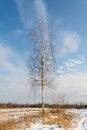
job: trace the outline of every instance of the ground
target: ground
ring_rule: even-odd
[[[67,128],[63,127],[63,125],[60,126],[60,125],[56,123],[56,119],[54,123],[55,124],[52,124],[48,123],[48,119],[51,119],[49,114],[45,114],[47,115],[44,117],[45,124],[42,123],[42,119],[43,117],[41,115],[41,109],[33,109],[35,108],[29,109],[23,109],[25,108],[19,109],[20,108],[16,109],[0,109],[0,130],[83,130],[87,130],[87,109],[79,109],[81,110],[75,109],[70,109],[66,111],[73,114],[71,115],[76,115],[74,119],[73,117],[72,124],[72,128]],[[38,113],[38,111],[40,116],[37,116],[39,115],[35,113]],[[55,115],[55,120],[56,118],[56,113]],[[52,114],[51,116],[53,116]],[[58,117],[57,119],[59,119]],[[46,123],[47,121],[47,125]],[[17,129],[16,128],[17,126]]]

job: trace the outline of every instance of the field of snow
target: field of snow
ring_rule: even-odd
[[[78,121],[74,121],[74,126],[77,127],[73,129],[76,130],[87,130],[87,109],[83,109],[79,110],[73,110],[73,112],[78,114],[79,116],[79,117]]]
[[[32,116],[33,115],[37,112],[42,110],[40,109],[35,109],[31,108],[33,109],[0,109],[0,122],[3,121],[10,119],[14,117],[15,120],[18,120],[18,118],[23,117],[23,116],[29,114],[30,112]],[[73,128],[71,129],[67,129],[70,130],[87,130],[87,109],[83,109],[77,110],[78,109],[73,109],[71,110],[67,110],[74,114],[75,116],[75,114],[78,115],[78,118],[74,119],[72,123],[73,124]],[[26,130],[67,130],[63,128],[58,126],[57,124],[51,125],[44,125],[39,121],[41,120],[37,120],[35,123],[31,123],[30,126],[31,127],[26,127]],[[3,130],[5,129],[0,129]]]
[[[79,118],[78,119],[73,121],[73,126],[74,128],[68,130],[87,130],[87,110],[81,109],[83,110],[71,110],[72,112],[78,114],[79,116]],[[58,128],[58,126],[54,125],[50,126],[46,125],[42,125],[38,123],[34,124],[31,125],[31,128],[27,129],[28,130],[66,130],[63,128]]]
[[[36,124],[32,124],[31,127],[32,128],[28,128],[25,130],[66,130],[62,128],[58,128],[58,126],[54,125],[51,126],[47,125],[41,125],[37,123]]]

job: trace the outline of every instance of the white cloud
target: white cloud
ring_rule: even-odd
[[[46,24],[47,20],[47,14],[46,7],[44,1],[45,0],[34,0],[34,6],[36,10],[37,14],[37,18],[38,16],[39,20],[43,20]]]
[[[57,71],[58,74],[64,74],[65,73],[64,66],[58,66]]]
[[[67,98],[70,99],[70,102],[77,102],[81,101],[86,102],[87,96],[87,73],[77,73],[73,74],[66,74],[58,76],[56,76],[55,83],[55,92],[53,89],[52,92],[53,90],[52,94],[53,96],[53,92],[55,96],[57,93],[57,95],[61,94],[62,95],[64,94],[69,97]],[[84,94],[85,92],[85,96]]]
[[[77,50],[79,46],[80,40],[80,38],[77,32],[71,32],[67,33],[64,33],[63,36],[63,43],[65,47],[68,47],[66,48],[71,50],[69,51],[73,51],[72,52]]]
[[[84,64],[85,60],[85,58],[80,56],[74,59],[70,59],[65,62],[64,61],[64,65],[68,68],[66,69],[72,71],[70,70],[74,71],[72,70],[78,70],[78,67],[83,64]]]
[[[17,7],[17,8],[19,12],[20,17],[24,25],[25,29],[28,29],[30,27],[32,19],[31,12],[33,13],[33,9],[31,8],[32,4],[32,1],[28,0],[23,1],[25,0],[15,0]],[[30,12],[30,10],[31,10],[31,11]]]
[[[28,90],[28,86],[27,88],[26,84],[29,77],[27,77],[27,71],[25,69],[25,64],[26,64],[23,59],[23,57],[19,56],[21,55],[17,53],[8,46],[5,45],[0,43],[0,84],[1,98],[1,102],[27,102],[28,96],[27,96],[29,88]],[[30,85],[30,84],[31,83],[27,84]]]
[[[72,59],[69,59],[65,61],[64,60],[62,64],[61,62],[61,65],[57,67],[57,73],[60,74],[71,73],[75,73],[79,71],[80,71],[81,68],[84,63],[85,63],[86,59],[84,57],[78,56]]]
[[[46,8],[45,4],[43,0],[36,0],[32,1],[28,0],[22,1],[24,0],[15,0],[19,13],[21,19],[26,29],[30,29],[28,28],[32,26],[31,25],[35,22],[35,18],[37,18],[37,20],[42,20],[43,19],[46,24],[47,22],[47,15]]]
[[[5,45],[0,43],[0,70],[3,68],[4,71],[16,72],[21,71],[21,66],[22,68],[23,64],[21,60],[19,60],[17,53],[16,53],[9,47],[5,46]]]
[[[59,56],[63,56],[67,54],[68,52],[67,48],[63,47],[59,50],[58,55]]]
[[[66,61],[68,62],[65,62],[65,65],[68,67],[75,67],[76,65],[76,64],[70,61]]]
[[[17,7],[19,11],[20,17],[26,29],[32,28],[30,27],[35,25],[33,25],[33,24],[38,21],[39,25],[41,21],[42,23],[43,21],[42,26],[44,22],[45,26],[45,31],[43,31],[43,39],[46,39],[48,42],[49,44],[49,36],[48,29],[48,25],[47,21],[48,23],[48,18],[46,9],[45,2],[42,0],[36,0],[32,1],[26,0],[25,1],[21,0],[15,0],[17,5]],[[18,33],[20,33],[19,30]]]
[[[60,36],[60,40],[61,46],[58,52],[58,53],[59,56],[63,56],[69,53],[72,53],[73,51],[73,53],[77,51],[80,45],[80,37],[78,33],[76,32],[62,32],[61,34],[60,32],[59,38]]]
[[[1,98],[1,102],[20,102],[24,103],[22,102],[27,102],[27,98],[28,90],[27,85],[26,87],[27,77],[25,71],[24,72],[23,68],[21,72],[15,72],[10,74],[2,75],[4,74],[0,75],[0,84]]]
[[[24,15],[23,4],[22,6],[23,1],[21,0],[15,0],[15,1],[17,4],[18,10],[20,13],[20,17],[24,25],[27,26],[26,19],[25,21]]]
[[[85,58],[80,56],[75,59],[73,59],[69,60],[69,61],[74,63],[78,65],[80,65],[84,63],[85,62]]]

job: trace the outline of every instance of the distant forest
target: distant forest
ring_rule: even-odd
[[[0,107],[1,109],[4,108],[41,108],[42,106],[42,104],[41,103],[35,104],[27,104],[29,103],[25,104],[11,103],[0,103]],[[47,104],[49,103],[45,104],[45,108],[64,108],[62,109],[66,108],[66,109],[70,108],[74,108],[78,109],[87,108],[87,105],[83,103],[77,104],[62,104],[64,105],[56,104]]]

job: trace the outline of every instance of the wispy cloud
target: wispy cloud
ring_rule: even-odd
[[[21,67],[23,67],[23,64],[21,60],[19,60],[17,53],[14,52],[16,51],[14,51],[9,47],[5,45],[0,43],[0,70],[2,70],[2,67],[4,71],[15,72],[17,72],[21,70]]]
[[[43,31],[43,39],[46,39],[48,42],[49,44],[49,40],[48,25],[48,17],[46,8],[45,4],[45,0],[35,0],[31,2],[32,1],[26,0],[25,1],[25,2],[22,0],[17,1],[19,0],[15,0],[17,5],[17,7],[19,11],[20,17],[26,29],[28,29],[32,26],[34,26],[34,22],[37,22],[37,20],[39,24],[42,23],[40,24],[44,24],[45,28],[45,31]],[[31,13],[29,10],[31,8]],[[32,6],[32,8],[30,7]]]
[[[22,72],[14,72],[10,74],[0,75],[0,84],[1,98],[1,102],[27,102],[27,95],[28,89],[26,85],[27,79],[26,75],[23,69]]]
[[[76,51],[77,50],[79,46],[80,38],[77,32],[71,32],[69,33],[64,33],[63,36],[63,44],[66,46],[64,47],[68,47],[66,48],[71,50],[69,51]]]
[[[82,73],[80,70],[80,72],[72,74],[71,73],[69,74],[65,74],[59,75],[57,76],[56,74],[55,79],[55,83],[54,85],[55,89],[51,89],[50,91],[45,90],[45,92],[46,96],[45,94],[46,100],[48,100],[50,102],[54,102],[54,98],[56,101],[55,97],[56,99],[55,95],[63,95],[61,96],[65,95],[65,99],[66,97],[68,98],[67,102],[70,103],[77,103],[81,102],[81,101],[86,103],[87,95],[87,73]]]
[[[27,102],[28,96],[27,97],[28,91],[28,89],[26,85],[28,77],[27,78],[27,74],[25,70],[25,64],[26,64],[23,59],[24,58],[19,55],[21,54],[16,53],[11,47],[7,46],[3,43],[1,44],[0,42],[0,84],[1,98],[1,102]]]
[[[46,40],[49,47],[49,37],[48,24],[48,18],[47,11],[45,3],[45,0],[34,0],[34,5],[36,12],[36,17],[38,21],[39,25],[40,23],[42,27],[43,39],[45,42]]]
[[[76,32],[63,32],[60,34],[61,40],[61,44],[62,42],[61,47],[59,51],[59,56],[62,56],[71,52],[76,52],[78,49],[80,45],[80,37],[78,33]]]
[[[62,75],[56,77],[55,82],[56,86],[54,94],[59,94],[61,93],[62,95],[65,94],[67,95],[69,100],[70,100],[71,104],[73,102],[79,102],[81,101],[86,102],[87,94],[87,73],[83,73],[79,72],[79,73]],[[84,95],[85,92],[85,97]],[[83,98],[84,96],[84,100]]]
[[[79,66],[85,63],[85,58],[80,56],[78,57],[77,58],[68,60],[65,62],[64,63],[67,68],[67,70],[71,70],[70,71],[74,69],[75,71],[75,69],[79,69]]]
[[[47,20],[47,12],[46,7],[44,2],[46,1],[44,0],[34,0],[34,5],[38,19],[41,20],[43,20],[46,24]]]
[[[64,66],[58,66],[57,69],[57,73],[60,74],[64,74],[65,72]]]
[[[27,29],[33,24],[36,19],[42,20],[43,19],[46,24],[47,20],[46,22],[47,19],[47,14],[46,7],[44,2],[46,1],[44,0],[35,0],[31,1],[27,0],[23,1],[24,0],[15,0],[19,13],[21,19],[26,29]]]
[[[82,70],[80,70],[82,65],[85,64],[86,59],[84,57],[78,56],[72,59],[69,59],[63,62],[62,65],[58,66],[57,71],[58,74],[62,74],[60,75],[67,73],[65,74],[70,73],[76,73],[80,71]]]
[[[31,13],[33,14],[34,12],[33,8],[32,4],[33,6],[33,1],[27,0],[23,1],[25,0],[15,0],[17,7],[17,8],[19,12],[20,17],[24,25],[25,29],[28,29],[30,27],[31,23],[32,22],[34,21],[31,19],[33,19]],[[32,5],[32,9],[31,7]],[[30,10],[31,10],[31,11],[30,12]]]
[[[60,57],[68,54],[69,51],[68,50],[66,47],[62,46],[57,52],[57,57]]]

